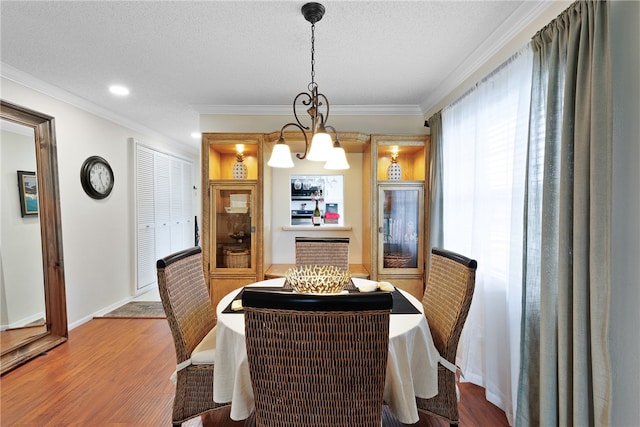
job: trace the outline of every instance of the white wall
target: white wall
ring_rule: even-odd
[[[354,153],[346,155],[351,168],[343,171],[328,171],[323,168],[323,163],[297,159],[293,156],[295,167],[290,169],[269,168],[273,180],[271,193],[272,209],[272,244],[271,248],[272,256],[271,262],[275,264],[295,264],[295,237],[303,236],[314,237],[346,237],[350,238],[349,249],[349,261],[353,264],[362,264],[362,215],[363,211],[361,198],[363,181],[362,176],[362,154]],[[289,192],[291,175],[325,175],[333,173],[344,175],[344,226],[352,228],[348,231],[333,231],[330,226],[316,228],[312,230],[300,231],[283,230],[282,226],[290,226],[290,203]]]
[[[71,327],[89,319],[94,315],[128,300],[135,294],[135,283],[132,173],[133,169],[131,144],[127,139],[135,138],[149,146],[194,160],[194,185],[199,186],[199,154],[188,148],[181,149],[168,140],[162,141],[97,116],[9,80],[2,78],[1,98],[8,101],[54,117],[56,130],[63,243],[68,321]],[[80,182],[80,169],[84,160],[91,155],[103,156],[110,163],[115,175],[115,184],[111,195],[103,200],[90,199],[84,192]],[[199,212],[199,202],[194,211]]]
[[[637,426],[640,422],[640,282],[637,266],[640,256],[640,58],[639,44],[640,39],[640,1],[611,1],[611,39],[613,70],[613,190],[612,213],[612,241],[611,246],[612,268],[611,275],[610,350],[612,370],[612,426]]]

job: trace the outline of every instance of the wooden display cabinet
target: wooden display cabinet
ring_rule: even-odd
[[[263,275],[263,169],[262,134],[254,134],[204,133],[202,141],[202,208],[203,212],[201,238],[200,242],[203,250],[203,268],[209,283],[209,292],[214,308],[223,296],[233,290],[262,279]],[[242,162],[246,166],[247,178],[234,178],[234,166],[239,161],[237,156],[239,149],[243,151]]]
[[[424,291],[423,285],[424,269],[424,236],[422,230],[424,230],[424,183],[417,181],[407,181],[395,183],[378,183],[378,211],[376,216],[378,220],[377,247],[377,281],[388,281],[408,291],[417,297],[421,297]]]
[[[425,195],[429,193],[427,180],[429,159],[430,139],[429,135],[372,135],[370,144],[363,160],[363,177],[372,177],[364,189],[363,196],[365,205],[371,206],[371,211],[363,212],[364,233],[363,238],[363,260],[369,260],[365,266],[370,272],[373,280],[390,282],[421,300],[424,292],[425,280],[425,261],[429,251],[429,237],[428,233],[429,215],[429,204]],[[392,157],[396,158],[401,170],[401,179],[388,179],[387,170],[392,161]]]

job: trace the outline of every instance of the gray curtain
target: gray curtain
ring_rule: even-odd
[[[525,209],[525,233],[521,357],[516,426],[608,426],[611,394],[608,336],[610,277],[610,223],[612,160],[611,67],[609,47],[608,3],[603,1],[581,1],[573,4],[533,38],[534,61]]]
[[[442,247],[443,243],[443,201],[442,178],[442,120],[441,111],[438,111],[428,120],[431,134],[430,161],[429,194],[431,195],[430,206],[430,230],[429,234],[430,238],[430,247]],[[427,264],[430,265],[430,256]]]

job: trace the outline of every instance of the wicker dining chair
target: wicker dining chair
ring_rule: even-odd
[[[213,397],[214,355],[216,339],[215,315],[210,301],[202,267],[202,256],[200,247],[192,247],[156,261],[159,291],[164,310],[172,333],[177,360],[176,387],[173,407],[172,422],[175,427],[192,418],[217,408],[230,405],[215,403]]]
[[[426,413],[440,417],[446,420],[453,426],[459,423],[457,383],[455,360],[459,340],[471,303],[474,291],[477,262],[462,255],[439,248],[433,248],[429,275],[422,303],[434,343],[444,361],[438,365],[438,394],[432,398],[426,399],[416,398],[418,409]]]
[[[246,345],[251,380],[255,401],[254,423],[259,427],[376,427],[381,425],[389,336],[389,317],[393,299],[389,293],[328,295],[312,295],[289,292],[266,292],[245,287],[242,298],[245,320]]]
[[[337,267],[345,271],[349,271],[349,238],[323,238],[295,237],[295,260],[296,266],[313,265],[329,265]]]

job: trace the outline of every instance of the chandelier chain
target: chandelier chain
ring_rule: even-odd
[[[309,86],[314,87],[315,85],[315,46],[314,48],[315,42],[315,24],[312,24],[311,27],[311,85]]]

